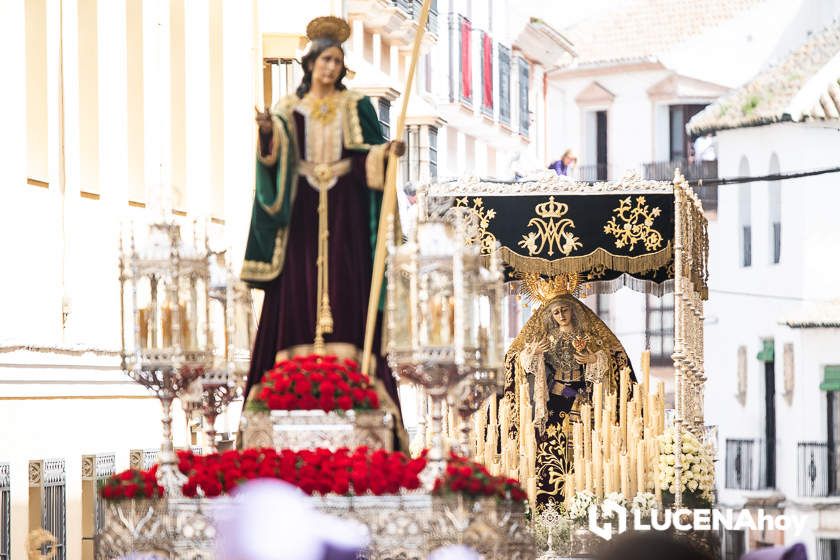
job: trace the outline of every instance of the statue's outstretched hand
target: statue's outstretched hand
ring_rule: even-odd
[[[255,120],[258,125],[261,134],[267,134],[271,132],[273,125],[269,107],[267,105],[264,110],[265,111],[260,111],[255,105]]]
[[[394,153],[398,157],[403,156],[406,150],[404,141],[395,141],[397,140],[389,142],[388,150],[386,150],[390,153]]]
[[[596,362],[597,358],[595,354],[591,353],[587,353],[585,354],[575,354],[574,357],[577,363],[582,365],[585,364],[592,364]]]
[[[545,353],[551,349],[551,341],[547,338],[543,338],[535,344],[535,349],[540,352]]]

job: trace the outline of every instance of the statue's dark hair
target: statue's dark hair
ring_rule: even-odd
[[[337,47],[344,54],[341,43],[330,39],[322,38],[313,41],[307,54],[303,56],[301,61],[304,73],[303,79],[295,92],[299,98],[303,98],[309,91],[311,87],[312,77],[312,67],[319,56],[326,50],[331,47]],[[347,71],[346,65],[342,64],[342,68],[335,85],[336,90],[345,90],[346,86],[341,82],[346,75]]]

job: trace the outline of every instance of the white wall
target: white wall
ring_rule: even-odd
[[[753,229],[753,266],[740,267],[739,234],[740,215],[737,186],[722,186],[719,190],[718,221],[710,223],[710,298],[706,308],[706,370],[707,376],[706,423],[719,425],[721,456],[718,465],[718,484],[722,501],[737,502],[744,493],[723,489],[726,438],[764,438],[764,364],[756,359],[763,338],[775,340],[775,366],[777,446],[777,488],[795,502],[797,481],[796,444],[801,441],[826,441],[825,396],[819,388],[825,365],[840,363],[840,329],[791,329],[778,323],[782,317],[804,304],[840,298],[836,280],[840,267],[837,258],[840,227],[833,210],[840,202],[838,176],[830,174],[780,182],[782,242],[780,263],[771,264],[769,184],[759,181],[750,184],[750,217]],[[718,133],[720,176],[737,176],[743,158],[747,160],[751,175],[765,175],[771,168],[771,159],[775,153],[782,173],[836,165],[835,155],[840,149],[840,133],[830,125],[778,124]],[[791,404],[781,397],[784,387],[782,354],[785,343],[793,343],[795,364],[795,388]],[[746,402],[743,406],[734,398],[737,386],[737,347],[747,346],[748,376]]]

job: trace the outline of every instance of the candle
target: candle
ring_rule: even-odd
[[[583,464],[582,435],[582,425],[579,423],[575,423],[573,430],[574,465],[574,470],[576,478],[575,483],[575,488],[582,490],[584,489],[585,477]]]
[[[657,381],[658,409],[660,414],[659,419],[659,432],[660,434],[664,432],[664,406],[665,398],[664,381]]]
[[[603,465],[604,485],[604,491],[605,495],[615,491],[612,483],[612,468],[610,460],[605,460]]]
[[[624,498],[630,497],[629,492],[630,491],[629,484],[628,454],[622,454],[620,457],[620,483],[621,493],[626,497]]]
[[[645,349],[642,353],[641,363],[643,375],[643,382],[645,387],[650,387],[650,361],[651,355],[650,350]]]
[[[531,511],[535,511],[536,501],[536,479],[534,476],[530,476],[527,481],[527,489],[529,500],[531,504]]]
[[[637,493],[642,493],[647,491],[646,470],[646,461],[645,463],[646,450],[645,442],[637,448],[636,459]]]
[[[596,430],[600,430],[603,417],[602,414],[603,410],[602,395],[602,382],[593,383],[593,411]]]
[[[602,499],[604,495],[603,464],[600,441],[597,431],[593,433],[592,454],[593,476],[594,487],[596,496],[600,499]]]
[[[659,468],[659,447],[658,440],[654,439],[653,442],[654,453],[651,459],[654,466],[654,490],[656,502],[660,507],[662,503],[661,486]]]
[[[627,404],[629,384],[628,383],[628,368],[623,368],[620,373],[620,384],[619,407],[619,415],[620,435],[622,443],[626,443],[627,415]]]
[[[593,474],[592,465],[591,461],[584,460],[585,489],[590,492],[593,492],[594,487],[593,480]]]
[[[581,408],[581,415],[583,426],[582,430],[584,439],[583,441],[584,449],[584,461],[588,464],[591,460],[591,428],[592,430],[590,408],[589,404],[584,404]],[[589,484],[586,489],[590,489]]]
[[[575,493],[575,485],[574,474],[571,472],[566,472],[564,479],[565,480],[564,487],[564,502],[567,512],[571,506],[571,503]]]

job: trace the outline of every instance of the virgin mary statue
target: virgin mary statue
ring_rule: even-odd
[[[342,44],[351,35],[348,23],[337,17],[320,17],[309,23],[306,33],[311,42],[302,61],[304,76],[295,94],[284,97],[270,110],[258,111],[259,139],[256,167],[256,192],[241,279],[266,293],[257,331],[246,394],[278,360],[302,354],[318,353],[357,358],[364,340],[374,252],[387,157],[398,157],[404,150],[403,143],[387,144],[369,98],[342,85],[346,70]],[[377,383],[390,395],[392,407],[397,400],[396,385],[375,344]]]
[[[531,407],[534,432],[535,452],[528,470],[536,477],[536,500],[539,508],[550,500],[561,501],[565,474],[572,470],[569,431],[571,420],[579,420],[580,405],[590,401],[593,383],[601,382],[606,390],[616,390],[621,369],[630,366],[625,350],[612,332],[595,313],[572,294],[578,285],[575,274],[559,276],[547,281],[538,277],[526,277],[524,291],[541,305],[526,323],[511,345],[506,355],[505,391],[502,403],[506,418],[511,419],[502,451],[510,457],[517,452],[518,442],[531,438],[530,434],[520,434],[521,406]]]

